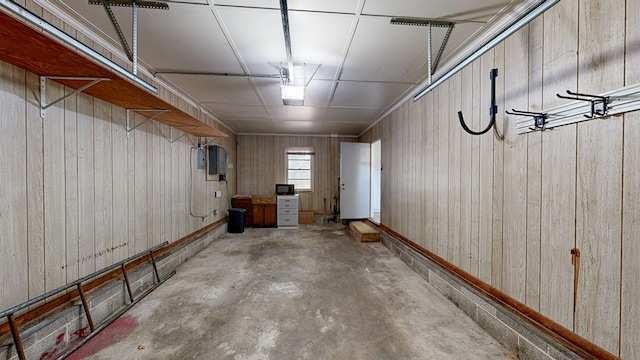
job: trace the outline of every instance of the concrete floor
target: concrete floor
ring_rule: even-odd
[[[257,229],[247,228],[243,234],[228,234],[215,242],[179,268],[177,274],[69,358],[109,359],[352,359],[514,359],[512,355],[459,309],[379,243],[359,244],[348,232],[347,228],[338,224],[302,225],[300,230]]]

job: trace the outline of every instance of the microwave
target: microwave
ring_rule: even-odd
[[[295,193],[293,184],[276,184],[275,187],[275,191],[276,195],[294,195]]]

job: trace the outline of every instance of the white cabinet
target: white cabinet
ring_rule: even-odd
[[[277,198],[277,224],[278,228],[289,229],[296,229],[299,227],[298,220],[298,211],[299,195],[278,195]]]

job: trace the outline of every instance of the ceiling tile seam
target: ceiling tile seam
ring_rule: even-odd
[[[360,15],[364,7],[366,0],[358,0],[356,7],[356,13],[354,17],[350,31],[349,37],[342,54],[340,61],[337,66],[337,70],[335,74],[334,81],[330,90],[328,99],[327,106],[330,107],[334,99],[338,85],[338,81],[340,78],[344,69],[344,65],[346,61],[347,56],[350,50],[353,43],[354,37],[359,24],[360,19]]]
[[[239,64],[247,76],[250,83],[252,87],[253,92],[258,98],[261,104],[260,105],[267,114],[271,121],[273,116],[269,111],[265,100],[260,92],[258,87],[255,82],[250,76],[251,73],[249,69],[241,55],[239,50],[236,45],[231,36],[228,28],[222,19],[223,18],[214,4],[211,8],[212,13],[222,32]]]
[[[329,11],[323,10],[301,9],[297,9],[289,7],[289,12],[301,13],[318,14],[335,15],[354,16],[358,14],[354,12]],[[221,4],[214,4],[215,9],[216,8],[256,10],[279,11],[279,8],[275,7],[248,6]],[[437,17],[430,20],[446,21],[450,21],[458,23],[469,23],[486,24],[488,21],[476,20],[468,18],[452,16],[452,17],[445,16],[441,17]],[[365,13],[359,12],[361,17],[378,18],[403,17],[403,15],[393,15],[383,14]]]
[[[127,64],[131,63],[124,53],[121,48],[117,47],[84,24],[65,11],[57,4],[49,0],[35,0],[33,1],[59,19],[65,24],[70,26],[78,32],[97,44],[119,60]],[[147,62],[140,61],[144,66],[138,66],[138,71],[149,78],[152,79],[169,92],[177,96],[201,112],[208,116],[216,123],[235,133],[235,130],[210,111],[205,108],[197,101],[178,88],[156,77],[149,69],[152,68]],[[110,38],[106,33],[105,37]]]

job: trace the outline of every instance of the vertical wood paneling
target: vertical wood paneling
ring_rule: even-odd
[[[621,223],[622,175],[622,119],[619,117],[601,122],[591,121],[580,124],[578,136],[577,220],[576,227],[577,246],[581,251],[581,261],[575,320],[577,333],[613,353],[618,354],[620,302]]]
[[[132,132],[127,135],[126,163],[127,183],[127,202],[126,215],[128,220],[127,223],[127,238],[129,242],[127,248],[128,252],[127,256],[133,256],[136,252],[136,239],[135,196],[135,144],[136,140],[135,133]],[[175,218],[171,218],[170,222],[174,228],[175,226]],[[135,120],[135,115],[130,113],[130,119]],[[177,181],[177,178],[171,177],[172,181]],[[172,193],[178,190],[173,187]],[[172,233],[172,237],[175,238],[175,233]],[[126,112],[125,114],[125,122],[126,120]]]
[[[448,215],[448,230],[447,259],[453,263],[460,264],[461,222],[461,169],[460,165],[461,161],[461,128],[456,122],[456,115],[462,106],[461,90],[462,82],[460,72],[451,79],[450,96],[449,94],[450,104],[448,113],[446,117],[449,125],[449,130],[447,135],[450,140],[449,145],[448,162],[449,166],[448,173],[449,178],[448,181],[449,190],[447,191],[449,196],[448,203],[449,214]]]
[[[493,129],[486,134],[480,137],[479,152],[480,156],[479,175],[479,214],[478,277],[482,280],[490,284],[492,280],[493,233],[493,170],[494,154],[493,150],[494,144]],[[481,67],[480,96],[481,101],[479,110],[480,116],[480,125],[475,131],[483,129],[487,126],[489,120],[490,92],[490,88],[491,84],[489,74],[494,65],[494,50],[491,50],[480,58]]]
[[[495,122],[498,134],[493,135],[493,180],[492,203],[492,247],[491,270],[491,284],[497,288],[502,288],[502,280],[504,268],[503,261],[503,217],[504,195],[504,142],[499,138],[504,132],[503,124],[504,122],[504,109],[498,105],[499,110],[495,118]],[[502,43],[495,47],[494,56],[494,64],[495,68],[499,69],[499,75],[495,80],[496,102],[504,104],[504,93],[505,75],[500,73],[504,68],[505,45]]]
[[[66,282],[70,282],[79,278],[79,222],[78,161],[78,148],[77,97],[73,96],[65,100],[65,112],[64,116],[65,126],[65,160],[64,164],[65,172],[65,232],[66,236],[65,243],[65,254]],[[66,92],[72,91],[67,88]]]
[[[437,227],[438,231],[437,242],[437,254],[443,258],[447,258],[448,232],[449,228],[448,223],[449,206],[448,201],[449,183],[448,185],[449,178],[448,174],[449,168],[449,124],[450,90],[450,84],[447,82],[435,90],[439,92],[439,97],[437,106],[438,110],[438,117],[439,129],[438,127],[439,144],[437,150],[438,157],[437,180],[438,181],[437,188]]]
[[[43,293],[46,287],[45,280],[45,249],[44,226],[44,188],[43,141],[43,121],[40,116],[39,101],[38,95],[40,85],[39,78],[32,74],[27,74],[25,84],[24,75],[16,83],[26,85],[26,117],[16,117],[24,120],[26,127],[26,143],[18,141],[18,145],[29,145],[21,149],[17,147],[26,153],[26,157],[21,158],[26,161],[26,189],[27,211],[23,220],[17,220],[27,222],[27,235],[28,265],[28,281],[29,295]],[[25,98],[24,90],[17,93],[21,98]],[[19,170],[19,174],[25,170]]]
[[[44,233],[45,277],[45,290],[49,291],[65,284],[66,280],[65,261],[65,247],[60,245],[65,243],[66,234],[65,217],[65,170],[64,165],[65,161],[64,134],[64,103],[59,103],[46,110],[46,116],[43,122],[44,146],[43,160],[44,170]],[[64,96],[64,86],[50,82],[47,87],[47,95],[49,99],[57,99]]]
[[[96,271],[95,264],[95,181],[94,150],[93,146],[94,138],[94,126],[93,105],[94,99],[84,94],[78,94],[78,116],[77,120],[78,128],[78,175],[79,229],[79,274],[81,277]]]
[[[620,273],[622,244],[621,229],[623,123],[621,115],[601,121],[586,121],[578,124],[578,137],[576,243],[582,255],[575,319],[575,332],[615,354],[619,353],[620,299]],[[579,2],[579,61],[578,91],[589,93],[601,93],[622,87],[624,83],[624,56],[625,40],[620,34],[624,33],[625,13],[611,10],[624,8],[624,0],[588,0]]]
[[[147,211],[149,191],[147,171],[148,161],[147,143],[149,124],[144,124],[139,127],[140,131],[135,131],[131,133],[131,137],[135,138],[134,178],[134,213],[131,215],[134,221],[135,227],[135,246],[134,253],[138,253],[148,248],[148,215]],[[135,120],[135,124],[141,123],[145,119],[137,114],[131,113],[131,117]],[[184,174],[180,174],[179,179],[183,178]],[[186,160],[182,159],[182,165]],[[181,185],[180,189],[184,188]]]
[[[422,121],[421,134],[422,143],[421,152],[421,174],[424,187],[424,191],[417,195],[422,205],[422,218],[424,221],[420,226],[422,230],[421,236],[421,240],[425,247],[430,247],[431,241],[433,237],[433,229],[431,220],[433,212],[433,197],[432,193],[433,183],[433,169],[432,156],[433,152],[432,143],[433,130],[432,128],[433,120],[429,105],[431,97],[424,99],[420,99],[417,105],[421,112]]]
[[[125,110],[114,108],[111,115],[113,120],[111,123],[112,139],[112,153],[113,165],[112,186],[113,190],[112,197],[112,227],[111,231],[113,236],[113,260],[116,262],[124,259],[128,257],[129,240],[128,194],[127,195],[128,183],[127,169],[128,163],[128,149],[126,131],[124,125],[126,121],[126,115]],[[170,225],[170,220],[164,222]],[[164,217],[165,220],[170,218]]]
[[[110,121],[101,120],[111,118],[111,105],[100,100],[95,100],[94,105],[94,137],[93,142],[94,146],[95,186],[95,235],[94,239],[95,243],[95,263],[96,269],[101,269],[113,263],[112,217],[113,197],[113,177],[101,174],[113,174],[113,168],[112,149],[111,136],[112,130]]]
[[[540,312],[566,327],[573,330],[573,281],[574,277],[570,251],[575,245],[575,195],[576,173],[576,125],[569,125],[546,132],[543,137],[542,179],[545,180],[542,187],[541,248],[541,287],[545,292],[545,296],[540,297]],[[561,1],[544,15],[544,23],[543,108],[549,108],[564,102],[557,98],[556,94],[576,87],[577,21],[578,1]]]
[[[470,273],[479,278],[480,234],[480,137],[474,135],[471,139],[471,174],[472,178],[471,187],[471,220],[470,255]],[[475,61],[472,65],[472,108],[471,121],[474,129],[480,129],[481,99],[482,70],[481,61]]]
[[[640,142],[636,140],[640,138],[640,111],[624,115],[624,161],[623,166],[624,172],[622,218],[622,263],[621,286],[621,311],[620,316],[621,322],[620,355],[621,359],[640,359],[640,349],[637,342],[640,337],[640,300],[640,289],[638,285],[640,270],[640,241],[640,227],[637,222],[640,217],[640,191]]]
[[[453,125],[457,130],[460,135],[460,225],[460,242],[459,253],[460,259],[459,263],[461,268],[467,272],[471,272],[471,250],[472,194],[472,159],[473,155],[472,150],[472,137],[466,135],[455,119],[457,112],[455,112],[451,115],[454,116]],[[473,68],[468,66],[462,71],[461,94],[461,109],[464,114],[472,114],[473,92],[472,86],[473,76]]]
[[[0,62],[0,109],[0,130],[4,139],[0,142],[0,170],[0,197],[4,200],[0,201],[0,252],[2,259],[0,266],[0,299],[7,307],[18,303],[28,296],[30,292],[43,291],[42,281],[37,282],[39,286],[33,288],[28,282],[27,274],[31,272],[42,275],[38,261],[32,265],[31,260],[39,260],[29,254],[27,246],[27,232],[28,228],[27,219],[28,210],[27,187],[27,172],[24,165],[25,158],[27,129],[26,123],[28,119],[24,108],[25,86],[25,72],[13,66]]]
[[[640,337],[640,322],[636,320],[640,317],[640,276],[640,261],[640,240],[640,226],[638,222],[640,218],[640,174],[640,111],[624,114],[623,145],[623,185],[622,222],[621,289],[620,338],[620,358],[625,359],[640,359],[640,348],[637,341]],[[626,15],[625,82],[625,86],[640,83],[640,70],[637,65],[637,60],[640,55],[640,24],[637,20],[640,16],[640,2],[628,0],[626,4]]]
[[[172,242],[225,216],[226,199],[212,202],[221,209],[221,215],[203,220],[190,217],[187,208],[189,190],[186,186],[188,153],[193,139],[185,138],[171,146],[150,124],[133,130],[129,139],[124,128],[126,111],[83,94],[75,95],[47,109],[45,119],[40,118],[39,100],[40,78],[0,61],[0,129],[5,138],[0,144],[3,155],[0,159],[2,199],[0,213],[0,309],[4,309],[97,270],[160,242],[160,236]],[[198,177],[193,196],[205,202],[213,196],[213,191],[227,188],[223,182],[204,182],[204,177]],[[71,91],[52,81],[47,82],[47,97],[50,102]],[[230,157],[236,162],[235,135],[220,141],[230,149]],[[137,125],[144,120],[138,115],[134,115]],[[171,230],[180,228],[180,234],[174,237]],[[176,155],[175,170],[172,160],[173,148]],[[229,184],[229,191],[235,191],[235,184]],[[168,186],[175,179],[176,187]]]
[[[430,100],[428,101],[429,111],[430,139],[432,143],[430,157],[430,170],[431,183],[430,200],[431,216],[429,220],[430,233],[431,235],[427,243],[430,250],[436,251],[438,247],[438,215],[439,211],[438,206],[439,179],[438,164],[438,153],[440,133],[440,122],[438,116],[439,91],[432,91],[427,98]]]
[[[527,134],[527,172],[526,225],[526,296],[525,303],[533,309],[540,310],[540,277],[541,215],[541,203],[542,181],[541,173],[542,145],[541,141],[542,137],[540,131]],[[528,53],[529,67],[528,94],[528,107],[530,111],[542,111],[543,49],[543,42],[544,20],[540,17],[529,24],[529,49]]]
[[[502,288],[518,301],[525,302],[525,294],[527,267],[527,239],[526,235],[527,213],[527,150],[526,136],[515,134],[515,116],[505,115],[504,130],[504,189],[503,208],[504,214],[503,231],[503,255]],[[505,43],[505,52],[510,55],[510,61],[505,62],[503,74],[503,78],[510,80],[504,82],[504,107],[507,111],[513,108],[520,110],[528,110],[528,101],[527,94],[529,73],[528,68],[528,28],[513,35]]]

